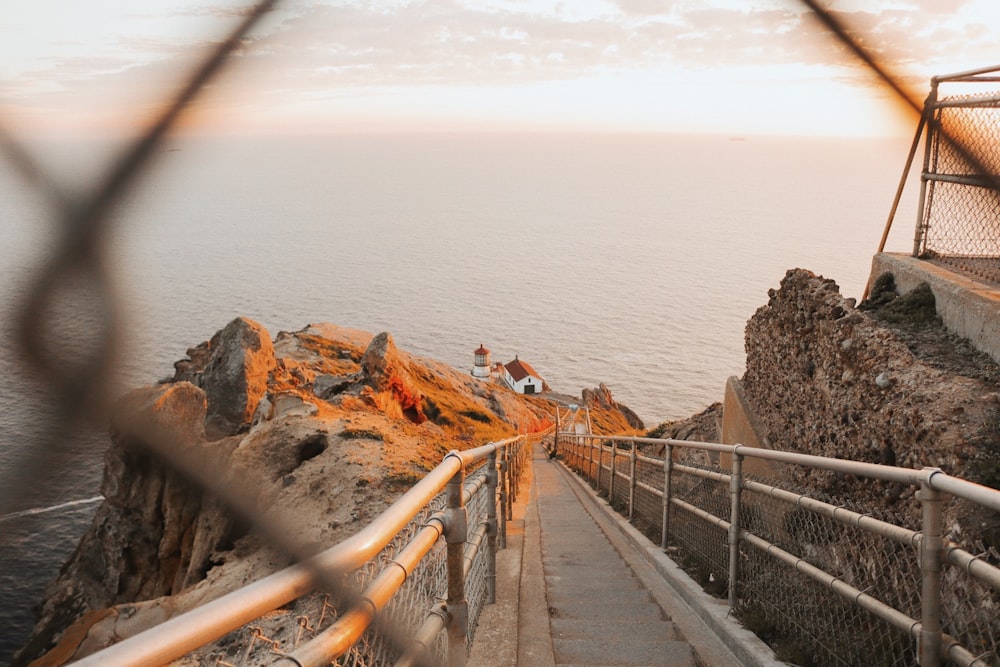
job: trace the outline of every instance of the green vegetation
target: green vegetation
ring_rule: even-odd
[[[341,439],[368,439],[384,441],[385,438],[383,434],[377,430],[373,429],[356,428],[346,428],[338,434]]]
[[[388,475],[383,478],[382,483],[394,491],[401,491],[409,489],[423,478],[424,473],[414,472],[397,472]]]
[[[492,418],[487,414],[481,411],[472,409],[468,409],[466,410],[461,410],[459,414],[475,421],[485,424],[489,424],[492,422]]]
[[[937,313],[934,295],[928,283],[924,282],[902,296],[897,294],[894,278],[889,272],[880,275],[873,284],[870,297],[859,305],[859,309],[871,311],[876,318],[887,323],[910,329],[916,329],[942,326],[940,318]]]
[[[439,423],[438,419],[442,419],[441,409],[438,406],[431,398],[425,396],[422,397],[421,406],[424,415],[434,423]]]
[[[669,429],[673,426],[674,422],[670,421],[665,421],[648,430],[645,434],[645,437],[659,439],[665,437]]]

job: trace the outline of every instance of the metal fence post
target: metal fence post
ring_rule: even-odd
[[[463,500],[464,464],[452,477],[447,486],[447,506],[445,538],[447,545],[446,565],[447,569],[447,609],[449,618],[448,629],[448,667],[465,667],[468,614],[468,606],[465,598],[464,563],[464,550],[467,537],[468,516]]]
[[[922,505],[922,531],[919,557],[922,576],[921,599],[921,629],[919,645],[919,664],[923,667],[938,667],[941,662],[942,631],[941,624],[941,578],[943,541],[942,536],[942,500],[940,492],[930,486],[930,478],[941,470],[933,468],[924,468],[921,474],[920,486],[918,497]]]
[[[505,475],[506,476],[505,483],[506,492],[505,505],[503,510],[507,521],[512,520],[512,496],[516,493],[512,486],[514,473],[513,469],[517,464],[516,457],[518,453],[516,451],[512,454],[509,446],[505,451],[505,460],[506,464]]]
[[[633,440],[630,455],[630,477],[628,518],[630,522],[633,519],[637,481],[636,477],[637,459],[637,445]]]
[[[509,491],[507,470],[509,466],[509,445],[503,449],[498,463],[499,469],[498,479],[499,489],[499,503],[498,526],[499,548],[506,549],[507,545],[507,507]]]
[[[587,444],[587,475],[590,479],[593,483],[596,479],[594,475],[594,439],[589,436],[585,436],[583,439]],[[597,489],[597,484],[595,483],[594,488]]]
[[[617,441],[613,440],[612,439],[611,446],[610,478],[608,493],[608,499],[609,503],[613,503],[613,498],[615,482],[617,450]]]
[[[931,90],[924,104],[923,116],[926,120],[927,128],[927,133],[925,141],[925,148],[918,203],[916,228],[912,256],[919,257],[924,244],[928,226],[925,223],[927,200],[928,182],[927,178],[932,151],[932,145],[936,139],[940,128],[934,117],[937,98],[938,81],[935,76],[931,81]]]
[[[493,604],[496,600],[496,561],[498,526],[497,515],[498,496],[497,495],[498,477],[496,448],[488,455],[486,475],[487,496],[489,500],[487,504],[487,543],[486,568],[486,604]]]
[[[662,513],[661,536],[661,549],[667,550],[669,530],[669,514],[671,499],[672,455],[672,446],[667,444],[665,449],[664,468],[663,504]]]
[[[735,609],[738,598],[737,590],[739,579],[739,557],[740,513],[742,482],[742,468],[743,456],[738,453],[739,444],[733,450],[732,463],[732,471],[730,483],[731,509],[728,540],[729,544],[729,573],[728,600],[730,609]]]
[[[559,446],[560,442],[559,438],[560,432],[560,415],[558,405],[555,412],[555,429],[553,439],[553,452],[558,455],[559,451]]]

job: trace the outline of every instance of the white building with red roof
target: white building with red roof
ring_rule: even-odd
[[[504,371],[503,378],[508,387],[521,394],[532,394],[539,393],[543,390],[544,382],[540,375],[526,362],[519,360],[516,355],[514,360],[503,366]]]

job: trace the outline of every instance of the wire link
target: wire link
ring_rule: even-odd
[[[929,100],[934,121],[928,125],[929,159],[924,177],[927,181],[927,191],[920,228],[922,235],[918,242],[919,254],[988,282],[1000,282],[1000,194],[991,186],[1000,175],[1000,101],[993,95],[985,102],[980,95],[948,96],[935,103]],[[961,137],[963,150],[959,150],[955,137]]]
[[[219,74],[243,38],[278,2],[264,0],[253,5],[241,21],[193,72],[146,133],[134,141],[90,192],[77,198],[64,189],[0,122],[0,149],[18,174],[41,193],[59,223],[57,237],[14,319],[24,364],[55,398],[50,429],[31,446],[20,447],[20,458],[4,470],[0,486],[0,513],[5,513],[25,490],[50,478],[45,473],[70,461],[75,452],[64,444],[84,419],[104,419],[120,340],[121,303],[108,278],[107,238],[115,205],[138,184],[184,111]],[[939,258],[962,262],[967,269],[1000,281],[995,261],[1000,255],[996,221],[1000,218],[1000,196],[991,185],[1000,171],[998,108],[970,102],[968,109],[956,106],[938,110],[938,136],[951,140],[934,144],[935,172],[986,177],[991,187],[975,188],[934,181],[927,209],[928,252]],[[907,664],[913,649],[908,640],[884,628],[872,631],[870,617],[860,620],[849,605],[814,585],[794,580],[765,563],[756,551],[740,552],[747,562],[743,588],[750,593],[740,610],[742,618],[758,618],[765,628],[795,627],[831,657],[831,664],[851,664],[832,655],[853,648],[866,665],[874,647],[903,657],[885,664]],[[769,535],[776,544],[801,547],[845,580],[877,590],[905,610],[913,610],[914,554],[873,540],[856,546],[874,557],[863,567],[848,562],[834,540],[844,528],[831,521],[773,505],[773,501],[747,493],[747,529]],[[304,633],[318,634],[341,615],[330,599],[349,604],[353,591],[364,587],[444,502],[441,498],[410,524],[371,564],[354,573],[320,573],[325,590],[305,596],[278,613],[289,616],[283,636],[266,637],[258,627],[230,642],[229,655],[213,657],[217,665],[230,665],[239,653],[245,663],[261,660],[259,653],[273,653],[284,643],[297,645]],[[345,665],[381,665],[400,653],[424,616],[442,597],[446,575],[443,545],[437,544],[411,574],[378,621],[339,663]],[[670,509],[670,546],[684,566],[712,590],[725,589],[728,557],[724,536],[681,512]],[[998,609],[981,603],[990,592],[948,580],[944,620],[950,631],[998,663]],[[69,364],[43,334],[66,293],[83,297],[96,305],[91,344]],[[906,106],[913,107],[913,95],[897,82],[903,80],[871,56],[833,14],[811,0],[802,2],[829,26],[835,39],[847,45]],[[656,466],[639,461],[633,509],[636,523],[658,540],[662,499],[647,489],[658,489],[664,475]],[[678,474],[673,482],[675,497],[718,516],[725,516],[729,500],[726,491],[709,480]],[[170,457],[171,442],[142,453],[159,458],[196,485],[208,488],[237,513],[246,505],[242,489],[215,486],[197,471],[195,462]],[[630,502],[629,487],[616,476],[630,467],[627,455],[601,451],[596,482],[618,508]],[[471,564],[466,593],[471,629],[483,608],[485,568],[482,551]],[[259,523],[257,527],[281,552],[300,558],[308,548]],[[469,502],[470,524],[485,522],[485,499]],[[447,648],[440,634],[428,651],[440,663]],[[718,471],[717,460],[687,460],[688,465]],[[829,628],[815,625],[821,610],[837,619]],[[970,618],[957,612],[971,604],[982,612]],[[964,218],[961,228],[949,230],[943,220]],[[521,464],[527,457],[526,447],[514,454]],[[350,589],[340,582],[352,578]]]

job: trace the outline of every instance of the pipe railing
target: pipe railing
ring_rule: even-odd
[[[662,510],[657,517],[646,511],[643,525],[660,527],[660,546],[666,551],[672,527],[671,508],[711,529],[726,533],[728,570],[727,588],[730,608],[735,609],[742,599],[740,563],[748,558],[740,547],[750,547],[770,559],[791,568],[908,636],[917,648],[920,666],[938,666],[944,659],[955,665],[980,667],[991,664],[942,629],[942,574],[946,564],[1000,594],[1000,569],[943,538],[942,505],[946,497],[960,498],[1000,513],[1000,491],[945,474],[937,468],[911,469],[736,445],[638,437],[582,436],[560,431],[553,446],[559,457],[593,484],[596,491],[606,495],[610,504],[632,520],[638,517],[637,491],[655,499]],[[846,528],[880,536],[913,550],[920,567],[919,620],[851,585],[838,573],[828,573],[800,554],[795,555],[745,527],[746,504],[742,497],[744,490],[781,503],[787,507],[820,516]],[[914,487],[922,508],[919,532],[805,495],[746,478],[745,470],[748,459],[786,464]],[[729,497],[728,516],[720,516],[679,497],[674,488],[683,476],[719,486]],[[730,456],[730,472],[682,464],[674,459],[688,449]],[[642,480],[638,479],[636,464],[663,471],[658,486],[649,474]],[[639,452],[639,445],[663,447],[663,458],[652,457]],[[626,447],[629,461],[627,472],[616,462]],[[628,493],[616,489],[616,478],[628,482]]]
[[[441,630],[449,631],[448,664],[457,667],[466,664],[468,604],[465,598],[466,577],[476,557],[486,552],[486,599],[476,605],[494,602],[496,573],[495,549],[506,544],[506,527],[531,446],[547,433],[524,435],[467,450],[448,452],[443,461],[360,532],[304,561],[284,569],[187,612],[80,660],[77,665],[123,666],[142,664],[163,664],[183,656],[259,618],[365,566],[397,538],[421,513],[432,513],[396,555],[390,559],[359,595],[343,589],[335,591],[350,599],[350,608],[310,641],[280,658],[283,664],[326,665],[352,648],[442,536],[447,544],[446,569],[449,577],[439,592],[444,602],[429,600],[420,627],[401,649],[400,665],[423,663]],[[485,494],[482,516],[469,517],[465,505]],[[443,492],[447,503],[443,509],[432,511]]]

